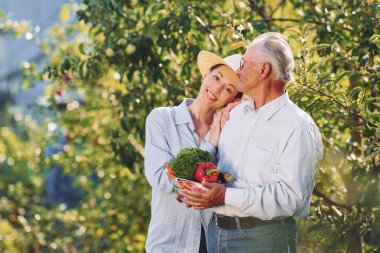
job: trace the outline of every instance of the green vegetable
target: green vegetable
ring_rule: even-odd
[[[172,161],[170,165],[177,177],[191,180],[193,177],[193,173],[199,164],[207,162],[212,161],[212,157],[208,151],[204,151],[199,148],[185,148],[180,151]]]

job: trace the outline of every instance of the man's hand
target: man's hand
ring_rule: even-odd
[[[182,200],[185,204],[190,206],[197,210],[201,210],[214,207],[220,205],[224,205],[225,197],[226,187],[218,183],[210,183],[203,181],[202,184],[208,190],[202,191],[190,190],[184,189],[181,194],[186,198]]]
[[[182,197],[177,194],[175,198],[179,203],[183,203],[183,200],[180,198]],[[192,207],[190,205],[186,204],[187,207]]]

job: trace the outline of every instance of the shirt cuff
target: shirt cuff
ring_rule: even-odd
[[[226,187],[225,200],[225,205],[227,205],[240,209],[242,205],[241,192],[241,190],[239,189]]]
[[[200,147],[200,149],[207,151],[214,157],[215,157],[216,153],[216,148],[208,141],[203,141]]]

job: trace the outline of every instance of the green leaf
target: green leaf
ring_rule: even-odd
[[[302,28],[302,33],[303,37],[307,37],[308,36],[309,28],[309,24],[305,24]]]
[[[357,98],[356,102],[359,104],[361,104],[365,96],[365,93],[362,91],[360,91]]]
[[[227,35],[229,38],[232,38],[234,33],[235,33],[235,30],[232,28],[228,28],[224,30],[221,36],[222,41]]]
[[[310,63],[307,67],[307,72],[311,72],[317,65],[318,62],[314,61]]]
[[[298,34],[299,36],[303,36],[302,35],[301,31],[297,28],[293,27],[289,27],[291,28],[287,28],[285,31],[285,33],[290,32],[294,32]]]
[[[309,49],[309,54],[311,54],[317,51],[321,50],[330,46],[330,44],[318,44],[320,45],[316,45],[314,46]]]
[[[230,44],[228,49],[230,50],[228,51],[232,51],[242,47],[246,47],[247,45],[248,44],[244,41],[239,41],[241,42],[238,42]]]
[[[85,55],[86,54],[85,50],[86,44],[84,43],[80,43],[79,48],[80,53]]]
[[[375,34],[371,36],[369,40],[371,41],[369,42],[376,43],[380,43],[380,35],[379,34]]]
[[[63,72],[70,69],[71,65],[69,60],[66,58],[61,65],[61,72]]]
[[[351,72],[349,71],[344,71],[340,73],[339,73],[335,79],[334,82],[334,84],[336,84],[344,77]]]
[[[79,63],[78,68],[78,72],[81,79],[86,79],[88,76],[88,72],[87,61],[83,61]]]
[[[359,86],[357,86],[350,90],[350,93],[352,98],[356,98],[358,94],[362,91],[363,88]]]

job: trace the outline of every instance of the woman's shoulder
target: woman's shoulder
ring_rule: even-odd
[[[174,117],[174,107],[158,107],[156,108],[155,108],[148,114],[147,119],[148,120],[158,122],[167,121]]]

